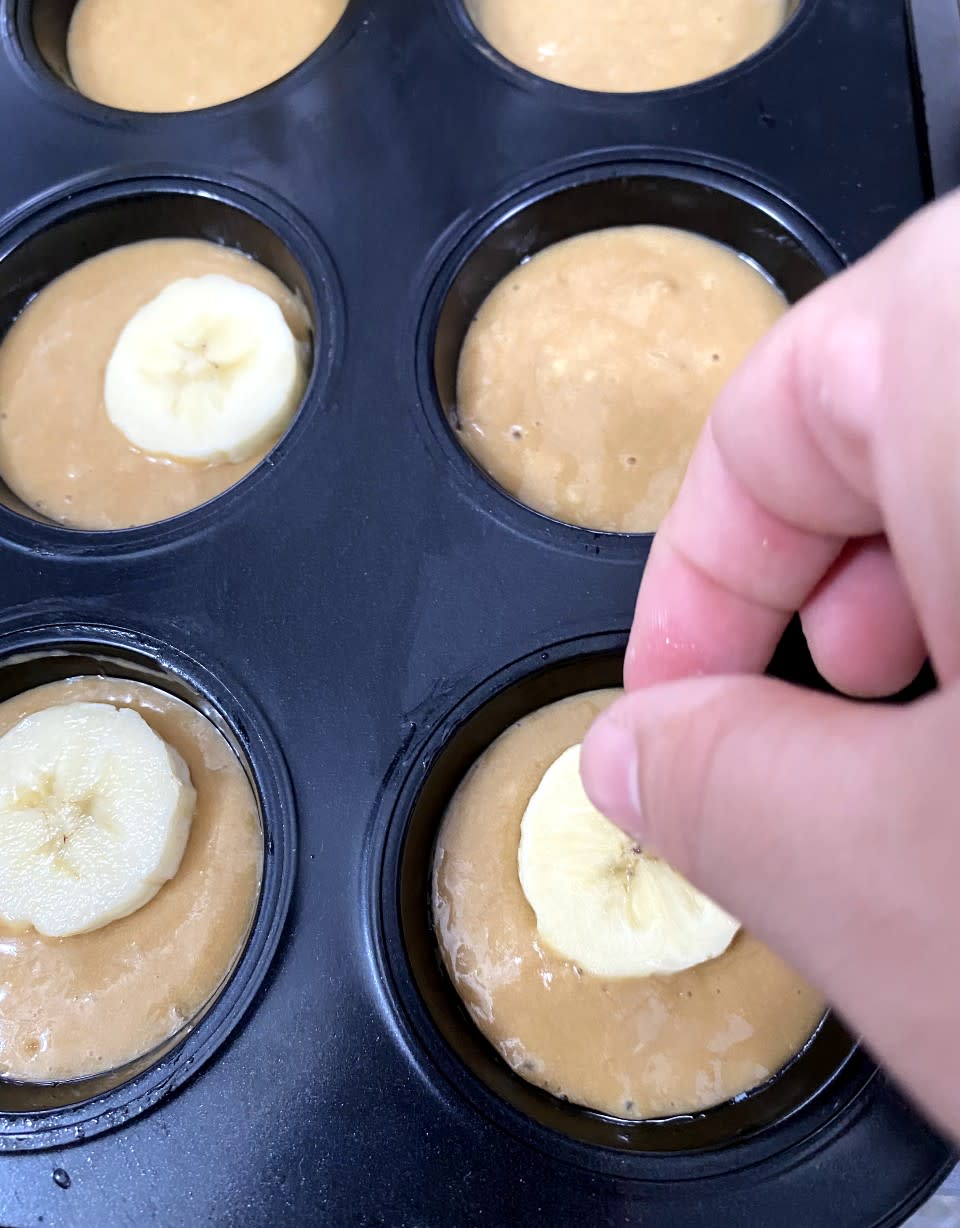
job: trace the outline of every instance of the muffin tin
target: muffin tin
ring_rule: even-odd
[[[707,82],[650,95],[595,95],[540,81],[508,65],[482,42],[456,0],[354,0],[328,43],[284,80],[244,100],[190,115],[144,116],[103,109],[70,89],[62,53],[70,0],[0,0],[0,140],[0,331],[39,287],[73,262],[115,243],[164,234],[213,238],[248,250],[301,292],[316,322],[314,365],[305,405],[284,440],[251,476],[211,504],[159,525],[95,535],[37,522],[7,497],[0,508],[0,695],[70,673],[102,670],[149,678],[194,703],[228,733],[259,790],[267,851],[264,889],[251,943],[218,1002],[165,1054],[100,1086],[35,1099],[0,1087],[0,1223],[311,1222],[406,1225],[518,1222],[876,1226],[898,1224],[945,1173],[951,1154],[833,1017],[781,1077],[736,1103],[701,1116],[630,1127],[551,1100],[514,1077],[480,1040],[441,974],[428,922],[427,864],[438,817],[467,765],[511,720],[553,698],[617,680],[634,596],[651,539],[581,531],[526,510],[482,476],[456,443],[453,382],[458,344],[485,291],[526,255],[567,234],[624,221],[687,225],[743,250],[796,298],[877,243],[951,177],[937,67],[923,51],[960,32],[955,6],[918,3],[914,40],[901,1],[800,0],[784,32],[754,59]],[[811,686],[819,683],[795,628],[780,646],[775,671]]]

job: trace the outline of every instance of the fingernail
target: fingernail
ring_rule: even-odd
[[[602,716],[596,721],[584,739],[581,761],[581,769],[584,785],[594,805],[605,815],[631,835],[641,839],[645,838],[642,809],[639,792],[639,762],[636,742],[632,731],[613,716]]]

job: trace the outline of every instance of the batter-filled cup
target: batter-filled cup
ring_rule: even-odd
[[[590,4],[572,0],[467,0],[467,11],[484,38],[507,59],[538,76],[576,88],[606,92],[649,91],[684,85],[710,77],[747,59],[771,40],[784,25],[791,7],[785,0],[603,0]]]
[[[786,299],[767,277],[734,250],[689,231],[644,225],[615,227],[578,235],[540,250],[503,279],[481,305],[461,347],[452,424],[462,446],[496,483],[524,504],[555,519],[595,530],[632,533],[654,531],[675,498],[697,439],[718,392],[753,346],[787,309]]]
[[[191,1026],[219,994],[244,949],[257,910],[263,866],[263,835],[258,803],[248,777],[225,738],[206,717],[185,702],[147,684],[100,676],[84,676],[38,687],[0,703],[0,849],[8,867],[0,899],[0,1077],[26,1083],[62,1083],[115,1071],[158,1049]]]
[[[544,918],[542,884],[536,913],[524,892],[533,891],[529,852],[521,859],[520,844],[531,837],[524,816],[552,764],[581,741],[592,721],[620,692],[607,690],[584,693],[547,705],[512,725],[479,756],[451,800],[437,838],[433,861],[432,905],[438,943],[446,970],[475,1024],[517,1075],[560,1098],[616,1118],[638,1120],[689,1114],[726,1102],[772,1078],[805,1046],[824,1014],[824,1001],[797,974],[748,933],[739,929],[721,954],[669,975],[628,976],[598,975],[554,949],[537,925]],[[582,830],[557,826],[552,860],[568,867],[570,892],[598,894],[600,915],[618,910],[620,894],[630,889],[629,868],[612,862],[598,875],[585,869],[593,851]],[[660,929],[660,947],[677,946],[672,933]],[[581,840],[574,857],[561,841]],[[585,935],[595,959],[597,934]],[[623,935],[610,934],[610,945],[616,952]],[[572,914],[582,903],[570,897],[566,905]],[[649,900],[640,895],[633,903],[645,908]]]
[[[73,267],[48,284],[26,306],[0,342],[0,477],[22,504],[45,519],[76,529],[113,530],[164,520],[205,503],[231,487],[260,463],[292,420],[306,386],[312,346],[312,323],[305,302],[270,270],[238,251],[203,239],[147,239],[107,250]],[[243,424],[249,414],[260,414],[264,393],[272,407],[251,434]],[[115,375],[112,399],[108,375]]]
[[[144,112],[178,112],[204,108],[243,97],[280,79],[308,58],[326,40],[346,10],[347,0],[286,0],[280,9],[257,0],[165,0],[161,3],[130,3],[126,0],[79,0],[71,19],[67,41],[69,71],[78,90],[95,101],[121,109]]]

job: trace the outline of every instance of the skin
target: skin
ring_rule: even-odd
[[[679,497],[656,538],[639,595],[625,669],[628,694],[595,724],[584,743],[583,781],[598,808],[663,855],[818,985],[916,1099],[944,1128],[960,1138],[960,988],[956,946],[960,922],[960,433],[960,194],[919,213],[871,256],[806,299],[769,334],[723,391],[704,430]],[[761,676],[790,617],[798,610],[817,667],[842,692],[866,701],[896,692],[914,677],[928,654],[941,685],[935,695],[898,708],[810,693]]]

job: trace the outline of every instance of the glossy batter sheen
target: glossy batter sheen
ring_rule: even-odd
[[[615,1117],[637,1119],[688,1113],[721,1103],[767,1080],[804,1045],[821,1018],[825,1007],[818,995],[758,941],[741,931],[722,957],[674,976],[607,981],[584,972],[546,949],[538,940],[535,917],[522,892],[516,865],[522,814],[547,768],[565,749],[581,740],[592,721],[620,692],[602,691],[577,696],[543,708],[510,728],[479,758],[452,800],[440,832],[435,855],[433,905],[436,928],[445,966],[475,1022],[516,1072],[554,1094]]]
[[[787,10],[786,0],[591,0],[468,0],[468,10],[481,33],[505,58],[539,76],[581,89],[610,92],[648,91],[677,86],[707,78],[745,60],[769,42],[784,24]]]
[[[757,340],[787,309],[783,296],[760,272],[727,248],[686,231],[636,225],[587,233],[546,248],[506,277],[486,299],[466,335],[459,362],[456,426],[463,446],[504,489],[529,506],[559,520],[597,530],[643,532],[655,530],[676,496],[697,438],[717,393]]]
[[[153,112],[184,111],[215,105],[245,96],[281,78],[310,56],[328,37],[345,11],[347,0],[285,0],[278,6],[256,0],[79,0],[70,22],[67,49],[70,70],[77,90],[98,102],[131,111]]]
[[[243,462],[200,465],[154,457],[133,447],[109,420],[102,396],[106,367],[118,337],[129,319],[172,281],[216,272],[255,286],[278,302],[308,362],[311,324],[305,306],[272,272],[243,254],[212,242],[188,239],[159,239],[121,246],[84,261],[48,285],[29,304],[0,343],[0,477],[26,505],[47,518],[74,528],[106,530],[159,521],[201,505],[232,486],[258,464],[269,449]]]
[[[206,718],[176,698],[147,685],[114,679],[86,677],[33,689],[0,705],[0,735],[25,716],[49,706],[75,702],[106,702],[135,709],[186,761],[198,797],[189,840],[177,875],[141,910],[95,931],[59,940],[0,928],[0,1075],[28,1081],[63,1081],[113,1070],[153,1050],[195,1018],[215,995],[243,949],[256,909],[262,870],[263,840],[257,804],[246,774],[223,737]]]

